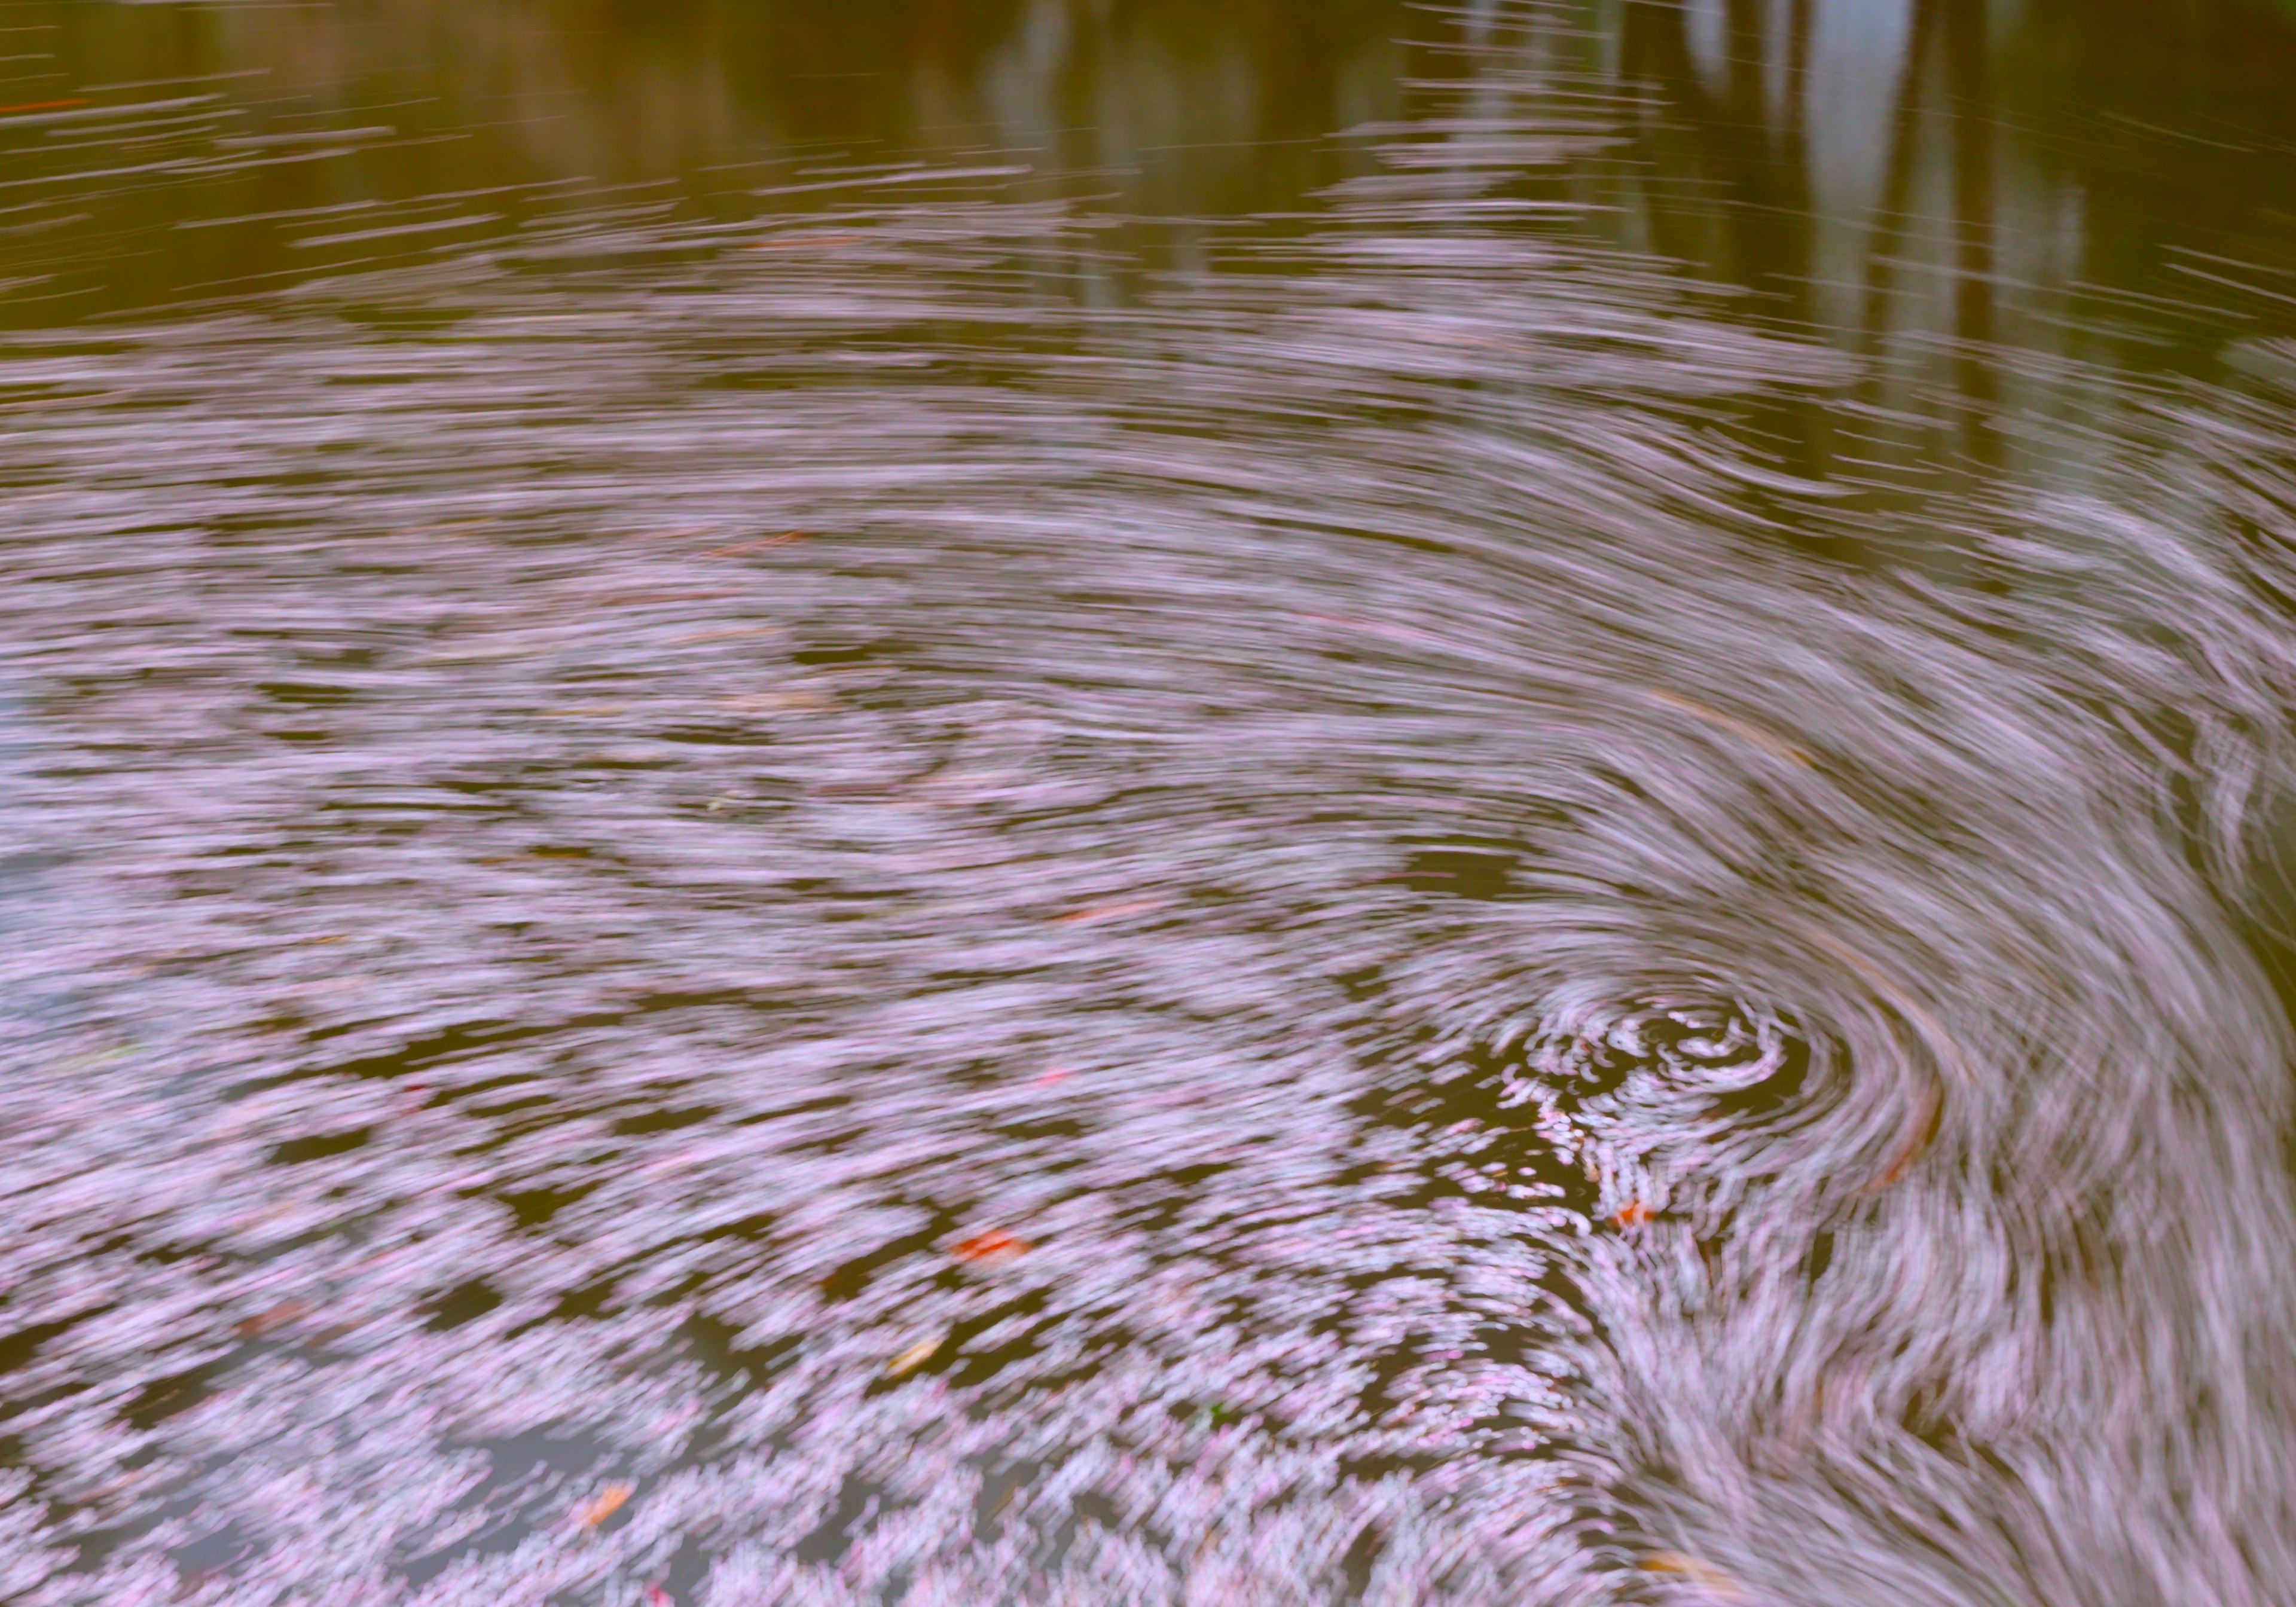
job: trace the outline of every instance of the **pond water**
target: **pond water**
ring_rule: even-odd
[[[2288,1153],[2296,948],[2296,12],[2263,0],[1485,0],[1439,11],[1374,0],[866,0],[641,6],[607,0],[20,1],[0,7],[0,1599],[65,1603],[1811,1603],[2261,1606],[2296,1599],[2296,1221]]]

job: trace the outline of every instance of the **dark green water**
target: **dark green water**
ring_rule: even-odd
[[[1103,4],[761,4],[428,5],[392,4],[9,4],[4,103],[11,322],[28,326],[104,316],[512,237],[519,225],[603,201],[746,213],[757,194],[793,209],[836,169],[898,162],[1024,166],[1028,184],[1155,230],[1169,251],[1204,250],[1226,221],[1314,209],[1316,193],[1364,166],[1366,132],[1426,109],[1464,36],[1505,21],[1362,1]],[[1911,331],[2160,365],[2204,363],[2229,333],[2284,330],[2296,243],[2288,180],[2296,149],[2296,15],[2267,0],[2178,5],[2041,0],[1989,10],[1976,0],[1721,0],[1683,4],[1599,5],[1570,43],[1620,101],[1596,109],[1614,140],[1570,175],[1581,197],[1614,209],[1619,236],[1755,296],[1750,312],[1873,340]]]

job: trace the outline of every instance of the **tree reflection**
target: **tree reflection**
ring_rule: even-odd
[[[800,170],[908,160],[1024,162],[1037,186],[1123,217],[1166,219],[1157,243],[1193,249],[1187,220],[1303,212],[1361,160],[1344,131],[1405,114],[1417,79],[1449,76],[1469,57],[1414,58],[1404,45],[1526,28],[1579,63],[1575,102],[1631,133],[1628,159],[1588,158],[1575,182],[1616,207],[1628,238],[1741,291],[1747,315],[1775,327],[1823,332],[1868,361],[1876,378],[1853,398],[1851,442],[1823,410],[1776,423],[1789,461],[1816,469],[1882,451],[1904,470],[1946,459],[1982,471],[2003,448],[1999,420],[2036,401],[1997,348],[2179,365],[2209,362],[2225,328],[2286,329],[2296,304],[2236,265],[2296,263],[2289,151],[2296,148],[2296,14],[2259,0],[2026,0],[2013,11],[1988,0],[1480,0],[1450,15],[1387,0],[345,0],[333,7],[85,6],[46,0],[11,13],[47,54],[28,57],[0,105],[195,99],[164,127],[0,125],[0,224],[10,255],[0,317],[34,323],[278,283],[388,252],[382,244],[314,248],[291,220],[322,209],[402,209],[481,190],[514,228],[539,188],[660,184],[663,195],[738,202]],[[329,129],[387,128],[353,151],[294,150]],[[1923,414],[1921,431],[1877,420]]]
[[[1397,41],[1413,27],[1400,0],[853,0],[835,7],[792,0],[350,0],[328,7],[84,6],[50,2],[17,7],[21,33],[48,46],[1,103],[35,119],[0,120],[0,223],[12,249],[0,320],[37,324],[197,295],[243,292],[428,245],[387,246],[370,230],[341,249],[311,249],[292,221],[330,209],[390,213],[480,192],[513,228],[553,194],[654,184],[647,203],[734,204],[800,171],[909,161],[999,162],[1030,168],[1034,187],[1127,217],[1178,220],[1298,211],[1363,159],[1332,136],[1398,114],[1407,76]],[[37,120],[49,104],[76,115],[120,106],[121,119],[50,127]],[[166,122],[134,109],[172,100]]]
[[[1749,312],[1767,324],[1835,339],[1861,358],[1863,378],[1839,407],[1759,421],[1794,466],[1898,481],[1955,471],[1988,475],[2013,447],[2004,422],[2021,409],[2076,407],[2061,358],[2101,358],[2114,365],[2212,367],[2225,333],[2296,329],[2296,302],[2268,294],[2296,260],[2296,216],[2273,200],[2288,193],[2296,117],[2284,90],[2296,79],[2296,16],[2250,0],[2206,0],[2179,7],[2042,0],[2013,11],[1983,0],[1624,0],[1616,15],[1620,91],[1642,105],[1633,153],[1612,184],[1629,236],[1746,293]]]

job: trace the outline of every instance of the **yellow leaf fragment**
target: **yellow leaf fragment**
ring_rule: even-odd
[[[1729,1576],[1712,1565],[1695,1558],[1677,1554],[1661,1553],[1652,1554],[1641,1565],[1645,1571],[1677,1573],[1687,1578],[1714,1595],[1726,1601],[1746,1600],[1744,1594]]]
[[[1732,734],[1773,756],[1805,768],[1816,769],[1815,761],[1802,749],[1750,722],[1685,696],[1660,688],[1645,688],[1643,694],[1648,701],[1686,714]]]
[[[942,1347],[944,1336],[937,1334],[914,1343],[891,1360],[886,1369],[887,1375],[895,1378],[903,1377],[928,1362]]]

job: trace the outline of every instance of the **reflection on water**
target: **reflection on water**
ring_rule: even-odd
[[[1332,5],[609,8],[17,6],[23,100],[4,114],[17,316],[0,372],[11,759],[0,890],[12,1100],[0,1116],[0,1595],[30,1603],[2273,1603],[2296,1572],[2286,869],[2296,747],[2296,344],[2282,324],[2288,119],[2264,75],[2296,29],[2267,7],[2186,7],[2136,65],[2108,46],[2125,8],[1952,1],[1474,5],[1449,17]]]
[[[1794,421],[1781,448],[1795,469],[1856,478],[1883,462],[1893,483],[1956,463],[1997,469],[2037,411],[2069,417],[2100,404],[2066,364],[2209,370],[2228,334],[2286,333],[2296,269],[2296,130],[2284,87],[2296,78],[2296,28],[2267,6],[2038,5],[1989,9],[1983,0],[1718,0],[1679,6],[1631,0],[1613,43],[1619,82],[1654,91],[1609,188],[1629,220],[1628,238],[1750,291],[1753,314],[1787,327],[1819,327],[1873,362],[1850,412]]]
[[[1405,11],[1386,0],[1072,6],[1061,0],[975,4],[719,0],[663,7],[543,0],[350,0],[319,5],[15,4],[5,8],[25,71],[0,87],[0,205],[11,199],[21,266],[4,303],[17,321],[69,318],[187,296],[216,296],[393,258],[447,253],[597,208],[722,212],[806,204],[829,178],[870,164],[1027,166],[1047,192],[1097,200],[1111,211],[1179,221],[1283,210],[1360,165],[1332,136],[1398,112]],[[1185,246],[1193,231],[1166,227],[1160,242]]]
[[[869,162],[1026,165],[1037,184],[1123,217],[1167,219],[1155,246],[1201,241],[1181,223],[1291,211],[1365,163],[1357,131],[1408,114],[1452,62],[1445,29],[1384,0],[1235,4],[861,0],[842,7],[704,0],[666,9],[562,0],[99,5],[14,0],[0,14],[14,47],[0,86],[0,178],[12,323],[46,323],[249,289],[400,256],[452,254],[545,216],[606,205],[750,210],[758,190],[778,209],[803,205],[824,177]],[[1991,340],[2143,364],[2215,348],[2227,329],[2284,331],[2296,235],[2288,168],[2296,150],[2296,20],[2267,0],[2162,7],[2135,0],[1987,6],[1984,0],[1622,0],[1592,8],[1543,47],[1573,60],[1615,140],[1570,165],[1582,200],[1600,196],[1626,239],[1753,292],[1762,316],[1844,331],[1866,347]],[[1507,34],[1513,9],[1481,0],[1456,21],[1468,39]]]

